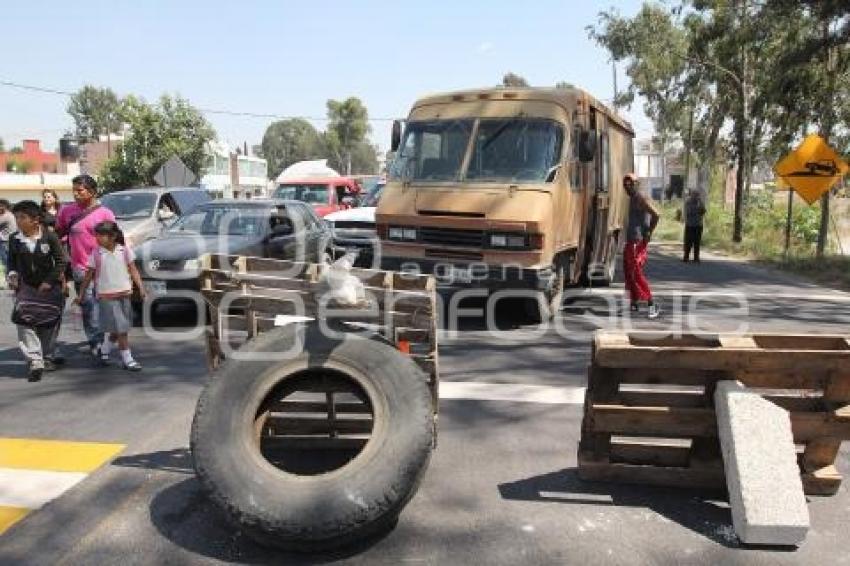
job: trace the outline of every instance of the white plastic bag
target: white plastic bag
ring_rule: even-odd
[[[365,303],[366,297],[364,285],[358,278],[350,273],[357,254],[347,253],[330,265],[321,276],[320,281],[327,285],[329,301],[338,306],[353,307]]]

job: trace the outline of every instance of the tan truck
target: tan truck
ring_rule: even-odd
[[[577,88],[498,88],[433,95],[418,100],[411,110],[402,135],[400,122],[393,125],[392,148],[396,153],[375,219],[382,246],[382,268],[434,274],[440,284],[459,287],[532,289],[529,314],[549,319],[560,306],[565,285],[578,284],[606,285],[613,279],[617,249],[621,242],[628,201],[622,187],[621,178],[633,168],[632,128],[630,124],[589,94]]]

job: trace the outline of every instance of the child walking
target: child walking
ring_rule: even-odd
[[[123,244],[123,235],[115,222],[107,220],[99,223],[93,228],[98,246],[89,258],[86,272],[75,301],[78,305],[89,286],[94,280],[99,312],[99,326],[105,334],[100,350],[100,361],[105,364],[109,363],[110,353],[116,342],[119,351],[122,367],[130,371],[139,371],[143,368],[132,356],[129,345],[128,333],[132,325],[132,309],[131,305],[132,285],[135,283],[144,299],[144,292],[139,273],[133,262],[135,258],[131,249]]]
[[[28,363],[28,381],[39,382],[44,371],[52,371],[65,360],[55,354],[57,337],[64,305],[63,284],[62,279],[67,263],[65,253],[56,234],[42,226],[42,215],[38,204],[33,201],[21,201],[12,207],[18,230],[9,237],[9,264],[8,281],[9,287],[15,290],[15,304],[12,321],[16,323],[20,348]]]

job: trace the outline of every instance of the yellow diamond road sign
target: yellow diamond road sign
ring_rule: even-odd
[[[811,134],[793,151],[780,160],[774,167],[776,174],[796,191],[808,204],[812,204],[826,192],[841,178],[848,173],[850,167],[819,135]]]

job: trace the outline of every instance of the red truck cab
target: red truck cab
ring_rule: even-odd
[[[302,201],[311,205],[318,216],[323,217],[329,213],[355,207],[362,189],[356,180],[348,177],[328,177],[321,178],[288,179],[280,182],[274,193],[274,198]]]

